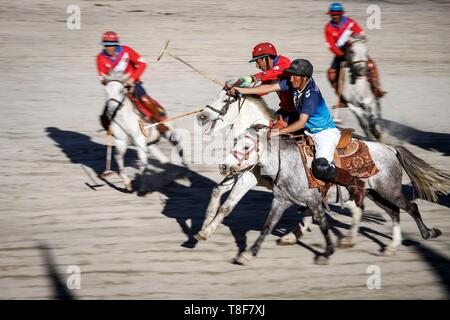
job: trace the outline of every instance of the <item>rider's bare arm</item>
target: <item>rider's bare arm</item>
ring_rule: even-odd
[[[261,85],[256,87],[248,88],[242,88],[238,87],[232,88],[242,94],[257,94],[255,95],[266,94],[272,92],[279,91],[281,90],[280,86],[278,82],[271,84]]]
[[[278,131],[278,135],[282,134],[286,134],[291,133],[304,128],[309,118],[309,115],[302,113],[301,113],[299,118],[300,119],[288,126],[279,130]]]

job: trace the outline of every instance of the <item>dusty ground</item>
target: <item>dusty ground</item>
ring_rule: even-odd
[[[118,178],[111,178],[112,185],[103,185],[94,191],[85,184],[92,183],[83,168],[93,175],[103,170],[106,139],[104,132],[100,132],[97,117],[103,105],[103,91],[97,80],[94,64],[101,32],[110,29],[117,31],[124,42],[134,47],[149,60],[150,66],[143,78],[147,90],[175,115],[204,106],[220,89],[168,56],[156,64],[155,58],[164,42],[170,38],[173,51],[202,70],[222,80],[257,71],[247,62],[252,48],[258,41],[271,40],[281,53],[292,58],[306,57],[315,64],[315,77],[330,106],[335,99],[325,79],[325,72],[332,58],[324,44],[323,33],[328,2],[308,1],[244,1],[132,1],[42,1],[0,2],[0,72],[2,79],[0,94],[0,160],[0,299],[44,299],[53,297],[52,275],[66,282],[68,265],[81,267],[81,289],[70,292],[80,299],[134,298],[159,299],[448,299],[450,295],[450,197],[441,196],[437,204],[417,200],[425,222],[442,230],[444,234],[436,240],[422,241],[412,219],[405,213],[402,218],[404,242],[395,257],[378,257],[378,249],[389,242],[391,226],[387,216],[369,202],[358,245],[354,249],[336,251],[327,267],[313,265],[314,250],[321,250],[322,239],[317,227],[303,238],[301,245],[280,248],[274,243],[277,236],[301,218],[293,210],[289,211],[272,236],[268,237],[258,258],[246,268],[229,263],[237,252],[255,239],[268,211],[272,195],[263,189],[251,191],[211,240],[196,245],[191,236],[201,225],[211,188],[220,178],[215,165],[191,164],[191,185],[173,183],[143,197],[121,192]],[[439,168],[449,170],[450,132],[448,107],[450,82],[449,1],[379,1],[382,22],[380,30],[367,30],[371,54],[379,64],[383,84],[389,95],[382,101],[390,138],[402,140],[420,157]],[[367,1],[345,2],[348,13],[365,27]],[[66,29],[67,8],[71,3],[81,6],[81,30]],[[381,267],[381,290],[369,290],[366,284],[370,264]],[[347,214],[331,216],[335,238],[349,227],[351,219]],[[200,137],[191,117],[177,122],[178,126]],[[132,150],[127,157],[128,173],[135,173],[136,153]],[[347,111],[340,111],[348,126],[356,126],[353,116]],[[45,260],[45,251],[39,245],[47,245],[53,260]],[[188,156],[200,150],[186,145]],[[160,144],[167,154],[170,147],[164,142]],[[276,98],[268,97],[274,107]],[[410,189],[405,178],[405,190]]]

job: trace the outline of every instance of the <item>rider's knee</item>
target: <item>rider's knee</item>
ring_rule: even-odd
[[[323,158],[317,158],[319,159],[315,159],[312,163],[312,172],[314,176],[318,179],[325,181],[333,181],[335,177],[335,169],[334,165],[330,164],[327,159]]]

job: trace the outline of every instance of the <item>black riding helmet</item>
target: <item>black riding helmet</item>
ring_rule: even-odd
[[[311,63],[308,60],[304,59],[297,59],[293,60],[289,68],[285,69],[285,71],[283,72],[290,74],[298,76],[307,76],[308,78],[312,77],[313,71],[313,67]]]

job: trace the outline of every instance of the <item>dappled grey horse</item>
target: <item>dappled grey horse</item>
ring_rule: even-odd
[[[323,199],[320,191],[316,188],[310,188],[297,143],[290,139],[267,139],[268,127],[257,126],[249,129],[240,135],[230,153],[220,166],[222,174],[227,175],[247,170],[257,165],[274,181],[273,190],[274,198],[269,215],[260,235],[250,249],[241,253],[236,261],[241,264],[247,263],[252,256],[256,256],[266,236],[270,234],[286,209],[292,205],[307,206],[311,212],[326,240],[326,248],[322,256],[317,257],[316,263],[324,263],[334,251],[334,247],[329,235],[327,221],[324,216]],[[407,211],[414,219],[424,239],[434,238],[441,235],[441,230],[434,228],[428,228],[422,220],[417,204],[408,200],[402,192],[402,167],[406,171],[420,195],[424,198],[434,199],[437,192],[448,193],[450,189],[450,176],[432,167],[402,147],[389,147],[383,144],[375,142],[366,142],[375,165],[381,170],[374,175],[365,179],[368,196],[376,204],[382,208],[391,216],[393,223],[393,234],[392,241],[385,249],[384,254],[393,255],[401,242],[400,209]],[[337,202],[337,193],[331,189],[328,193],[328,202]],[[362,214],[353,217],[357,232]],[[344,201],[352,201],[349,192],[343,192],[342,196]]]

